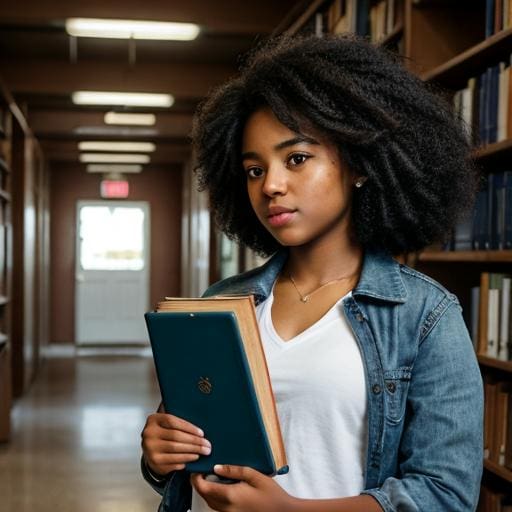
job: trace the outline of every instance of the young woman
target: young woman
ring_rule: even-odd
[[[242,481],[230,486],[184,472],[185,463],[211,451],[200,427],[161,411],[149,417],[143,433],[143,470],[146,477],[164,496],[160,510],[243,512],[419,512],[462,512],[476,509],[482,466],[482,385],[478,366],[457,298],[433,279],[398,262],[391,256],[417,250],[445,237],[472,204],[479,178],[471,162],[467,136],[448,106],[401,66],[397,59],[364,41],[349,37],[277,39],[255,53],[240,75],[220,88],[199,108],[194,133],[200,183],[208,190],[217,225],[230,237],[271,258],[264,266],[213,285],[204,295],[250,293],[256,298],[258,318],[291,472],[273,478],[246,467],[223,466],[216,469],[218,475]]]

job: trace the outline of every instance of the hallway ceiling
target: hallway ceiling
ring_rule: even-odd
[[[117,140],[150,141],[156,143],[156,151],[152,155],[152,162],[162,165],[186,161],[190,155],[189,136],[194,108],[210,89],[235,73],[240,62],[240,56],[279,27],[285,27],[312,2],[302,0],[255,0],[240,2],[229,0],[131,0],[45,1],[28,0],[20,2],[0,2],[0,75],[24,112],[49,162],[78,162],[78,142],[86,140]],[[78,38],[74,41],[65,31],[65,20],[71,17],[133,19],[159,21],[193,22],[200,25],[201,31],[197,39],[190,42],[137,40],[131,49],[129,41],[116,39]],[[175,99],[174,106],[164,109],[95,107],[73,105],[70,94],[77,90],[171,93]],[[149,127],[107,126],[103,121],[104,113],[111,110],[130,112],[151,112],[156,114],[156,125]]]

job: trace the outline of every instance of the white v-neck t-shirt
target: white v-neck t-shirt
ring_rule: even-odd
[[[364,367],[359,347],[344,312],[343,300],[350,296],[350,292],[343,297],[317,322],[290,340],[284,341],[277,333],[272,323],[271,310],[274,298],[273,293],[255,309],[258,321],[275,399],[289,467],[289,473],[274,477],[276,482],[292,496],[309,499],[327,499],[358,495],[364,488],[364,473],[367,444],[367,403]],[[212,510],[193,488],[192,503],[192,512],[208,512]]]

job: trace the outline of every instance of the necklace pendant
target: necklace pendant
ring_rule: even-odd
[[[301,297],[301,301],[304,303],[307,303],[309,299],[309,296],[303,296],[305,297]]]

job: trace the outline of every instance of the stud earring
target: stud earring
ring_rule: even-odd
[[[361,178],[361,179],[355,182],[355,186],[358,188],[361,188],[366,180],[366,178]]]

